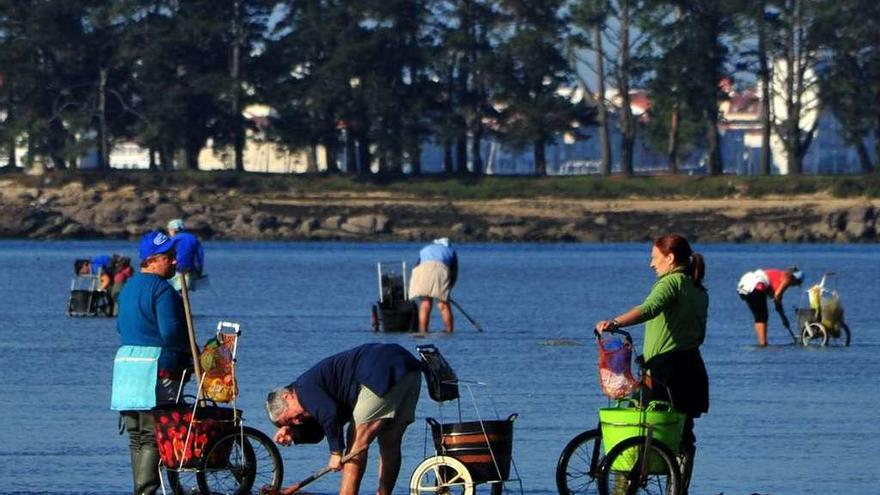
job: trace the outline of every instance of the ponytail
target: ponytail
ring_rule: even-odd
[[[704,257],[699,252],[694,252],[691,256],[686,271],[687,275],[691,277],[694,283],[694,285],[704,290],[706,290],[702,282],[705,276],[705,266]]]

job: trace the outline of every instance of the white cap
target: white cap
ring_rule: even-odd
[[[433,241],[434,244],[439,244],[448,247],[449,245],[449,239],[445,237],[441,238],[435,239]]]
[[[178,218],[170,220],[167,225],[167,229],[180,231],[185,230],[185,226],[183,220]]]

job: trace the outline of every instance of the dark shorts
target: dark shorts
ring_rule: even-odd
[[[768,311],[767,296],[764,292],[758,291],[754,291],[746,295],[740,294],[740,298],[744,300],[753,314],[755,323],[767,323],[769,315]]]

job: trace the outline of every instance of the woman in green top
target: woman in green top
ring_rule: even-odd
[[[694,419],[708,411],[709,401],[708,377],[699,349],[705,337],[708,303],[708,294],[702,283],[705,273],[705,264],[701,254],[693,252],[688,241],[680,235],[670,234],[656,239],[653,244],[650,265],[655,271],[658,277],[645,301],[612,319],[598,322],[595,327],[599,332],[646,322],[643,352],[645,367],[651,380],[668,387],[674,407],[687,415],[680,448],[691,461],[684,468],[683,493],[687,493],[695,452]],[[665,387],[655,385],[648,390],[648,400],[668,400]]]

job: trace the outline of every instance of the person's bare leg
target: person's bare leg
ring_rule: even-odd
[[[379,471],[379,485],[377,491],[377,495],[391,495],[399,475],[401,464],[401,446],[404,433],[408,425],[391,423],[378,434],[378,441],[380,450]]]
[[[362,451],[354,456],[342,465],[342,479],[340,483],[340,495],[358,495],[360,486],[367,463],[367,449],[369,445],[379,432],[385,420],[378,420],[367,423],[356,425],[354,429],[354,439],[350,441],[349,452],[353,452]]]
[[[754,324],[758,340],[758,346],[767,346],[767,323],[761,323],[757,322]]]
[[[428,331],[431,311],[433,302],[432,298],[428,297],[422,297],[419,307],[419,331],[423,333],[427,333]]]
[[[448,333],[452,333],[454,326],[453,315],[449,301],[438,301],[438,308],[444,323],[444,330]]]

